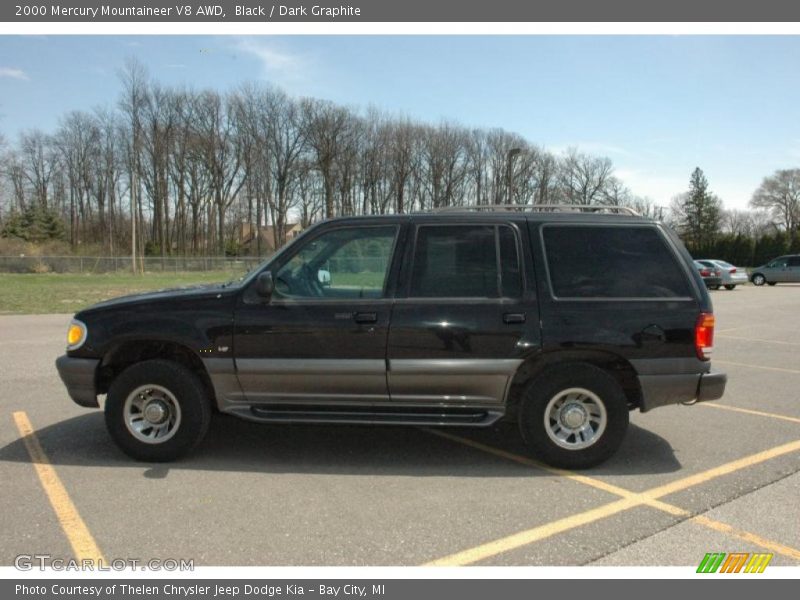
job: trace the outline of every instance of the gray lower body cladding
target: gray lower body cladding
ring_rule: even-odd
[[[631,361],[637,371],[642,393],[641,411],[646,412],[655,408],[672,404],[685,404],[720,399],[724,393],[727,380],[726,374],[710,370],[710,363],[691,358],[665,359],[651,359]]]
[[[392,422],[412,424],[422,418],[419,413],[438,408],[448,412],[471,408],[484,414],[478,422],[493,422],[504,414],[506,397],[514,374],[523,361],[516,359],[398,359],[384,360],[314,359],[249,359],[234,361],[230,358],[206,361],[215,388],[219,410],[253,420],[276,422],[291,420],[290,413],[296,413],[298,420],[310,422]],[[709,363],[692,358],[632,360],[642,392],[642,413],[666,405],[719,399],[723,395],[727,379],[725,373],[711,372]],[[399,413],[391,418],[379,412],[388,407],[395,407],[410,418],[404,421]]]
[[[220,411],[253,420],[275,422],[280,421],[419,424],[461,424],[488,425],[503,416],[506,396],[513,376],[522,361],[515,359],[459,359],[385,360],[357,359],[240,359],[235,362],[228,359],[205,360],[214,386]]]
[[[76,358],[63,355],[56,360],[56,367],[71,399],[78,405],[91,408],[99,408],[97,397],[95,380],[97,367],[101,361],[97,359]]]
[[[289,411],[304,412],[303,420],[309,422],[377,422],[413,424],[451,421],[452,424],[491,424],[504,415],[507,394],[514,374],[522,361],[517,359],[424,359],[380,360],[302,360],[270,359],[238,360],[238,369],[233,359],[208,359],[204,362],[210,376],[220,411],[255,420],[276,422],[289,420]],[[715,400],[723,396],[727,378],[725,374],[711,371],[709,363],[691,358],[675,359],[650,359],[633,361],[642,393],[641,411],[645,412],[664,405]],[[65,356],[57,358],[56,366],[72,400],[83,407],[98,408],[95,378],[99,360]],[[260,413],[254,413],[252,407],[263,407]],[[442,416],[433,416],[437,409]],[[389,409],[402,410],[393,414]]]

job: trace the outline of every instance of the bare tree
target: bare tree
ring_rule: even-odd
[[[134,273],[142,270],[137,264],[137,248],[142,249],[143,245],[137,237],[143,239],[141,226],[137,228],[137,222],[143,222],[140,199],[138,174],[140,166],[140,161],[142,130],[142,116],[148,87],[146,70],[136,59],[128,59],[123,70],[119,74],[123,84],[123,93],[120,100],[119,105],[127,120],[126,143],[125,147],[126,163],[128,174],[128,189],[130,200],[131,247],[132,269]]]
[[[330,102],[311,99],[307,99],[302,102],[301,109],[304,135],[313,151],[314,162],[322,177],[324,186],[325,217],[330,218],[335,215],[334,200],[335,189],[334,172],[335,162],[347,133],[347,128],[351,121],[349,111]]]
[[[777,170],[773,175],[764,179],[754,194],[749,204],[753,207],[768,210],[781,224],[788,233],[792,242],[796,240],[798,227],[800,223],[800,169]]]
[[[216,249],[222,255],[225,251],[225,216],[228,209],[236,198],[246,179],[244,168],[244,156],[239,129],[241,125],[237,120],[234,96],[229,97],[226,102],[218,93],[207,91],[201,94],[197,107],[197,126],[198,138],[201,144],[205,168],[209,171],[210,181],[210,191],[213,197],[213,205],[217,222],[217,228],[215,234],[217,242]]]
[[[569,150],[559,163],[558,176],[559,190],[565,202],[574,204],[587,205],[601,202],[612,177],[613,169],[611,159],[590,156],[579,152],[574,148]]]
[[[22,134],[20,141],[20,155],[23,166],[23,175],[30,184],[35,201],[43,208],[49,208],[48,199],[50,181],[57,164],[57,156],[54,150],[53,139],[40,130],[32,130]]]
[[[66,172],[66,179],[68,183],[70,240],[74,247],[86,236],[86,230],[91,211],[90,199],[94,186],[94,168],[99,158],[99,131],[91,115],[78,111],[73,111],[66,116],[54,138],[54,143]],[[100,210],[101,225],[105,216],[104,211]]]

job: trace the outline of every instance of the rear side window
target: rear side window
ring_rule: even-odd
[[[800,266],[800,257],[794,256],[796,257],[790,257],[788,260],[788,266],[793,267]]]
[[[545,226],[543,232],[550,279],[554,295],[561,298],[665,298],[686,297],[691,295],[689,283],[676,258],[656,229],[649,227],[549,226]]]
[[[479,298],[518,297],[522,289],[520,266],[515,233],[509,226],[481,225],[453,225],[449,226],[420,226],[417,235],[411,279],[410,296],[420,298]]]

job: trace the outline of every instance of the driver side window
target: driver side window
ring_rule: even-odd
[[[321,298],[340,299],[379,298],[383,297],[394,244],[398,228],[393,226],[336,229],[326,233],[308,242],[286,263],[275,274],[275,291],[280,298]]]

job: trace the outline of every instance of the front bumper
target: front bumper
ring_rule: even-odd
[[[65,355],[56,359],[56,367],[69,395],[74,402],[81,406],[95,408],[99,408],[95,384],[95,372],[101,360],[97,359],[76,358]]]
[[[673,404],[690,404],[696,402],[716,400],[723,396],[727,380],[727,374],[716,371],[712,371],[705,373],[658,375],[640,375],[639,380],[642,392],[641,413],[663,406]]]

